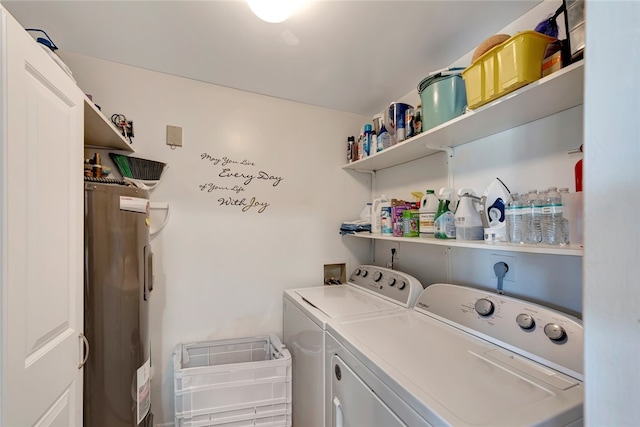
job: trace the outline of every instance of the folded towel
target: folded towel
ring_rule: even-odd
[[[371,232],[371,223],[360,224],[346,223],[342,223],[340,230],[341,235],[349,234],[353,234],[357,232]]]

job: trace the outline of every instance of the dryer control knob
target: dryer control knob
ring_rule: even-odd
[[[535,326],[535,322],[532,316],[528,314],[522,313],[517,316],[516,321],[519,326],[523,329],[527,330],[531,329]]]
[[[545,325],[544,330],[545,335],[552,341],[561,341],[566,337],[566,333],[563,327],[557,324],[553,323],[549,323]]]
[[[407,283],[403,280],[398,283],[397,287],[399,290],[403,290],[407,285]]]
[[[367,277],[368,273],[368,271],[366,270],[362,270],[362,277]]]
[[[494,305],[489,299],[483,298],[479,298],[476,302],[474,307],[477,313],[482,316],[487,316],[491,315],[494,311]]]
[[[396,279],[394,277],[390,277],[388,280],[388,285],[392,287],[393,286],[396,284]]]
[[[355,274],[356,276],[360,276],[361,274],[361,269],[359,268],[355,270]]]
[[[380,281],[382,277],[382,273],[378,271],[374,274],[373,280],[376,282]]]

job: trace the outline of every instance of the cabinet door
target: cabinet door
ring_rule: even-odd
[[[82,350],[80,335],[83,329],[82,302],[83,292],[82,253],[82,203],[83,95],[74,83],[20,25],[0,5],[0,42],[2,69],[0,85],[2,96],[0,170],[1,265],[2,379],[2,417],[0,424],[8,426],[80,426],[82,410],[82,371],[79,367]]]

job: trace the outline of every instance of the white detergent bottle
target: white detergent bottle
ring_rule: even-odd
[[[374,199],[372,203],[371,224],[371,233],[380,234],[382,231],[381,226],[382,204],[389,201],[389,200],[385,194],[382,194],[380,198]]]
[[[434,190],[427,189],[425,194],[421,199],[419,211],[419,228],[421,237],[430,237],[434,235],[434,221],[438,209],[439,201],[435,194]]]

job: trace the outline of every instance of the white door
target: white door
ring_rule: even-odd
[[[80,426],[82,417],[82,371],[79,367],[82,350],[80,334],[83,330],[83,274],[82,270],[83,200],[82,184],[83,128],[83,95],[74,83],[20,25],[0,7],[2,79],[0,85],[2,96],[0,169],[1,267],[2,280],[1,312],[2,402],[0,424],[5,427],[46,426]]]

